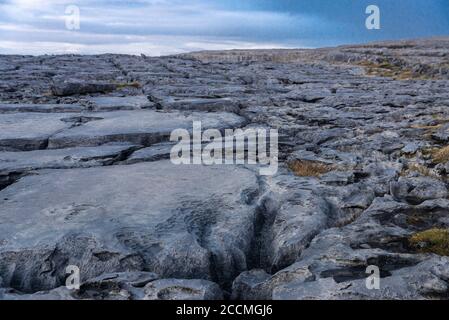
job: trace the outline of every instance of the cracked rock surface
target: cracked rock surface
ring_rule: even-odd
[[[311,50],[243,50],[195,53],[164,57],[114,55],[88,56],[0,56],[0,291],[0,299],[424,299],[447,299],[449,295],[449,203],[448,195],[449,151],[449,38],[389,42]],[[201,121],[203,129],[271,128],[279,130],[279,171],[273,176],[260,176],[257,165],[175,165],[168,159],[173,143],[168,140],[173,129],[192,131],[192,122]],[[77,291],[65,287],[68,265],[79,266],[81,285]],[[380,289],[371,290],[366,286],[367,266],[379,267]]]

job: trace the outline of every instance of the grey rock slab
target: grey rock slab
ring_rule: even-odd
[[[319,162],[325,164],[333,164],[332,160],[325,159],[318,156],[313,152],[304,150],[297,150],[290,154],[288,161],[292,161],[297,160],[302,161],[306,161]]]
[[[105,111],[128,110],[136,110],[148,108],[152,107],[154,104],[150,102],[146,96],[140,95],[142,96],[131,96],[119,97],[111,96],[107,96],[91,97],[86,99],[92,103],[95,110],[98,111]]]
[[[145,148],[140,149],[132,153],[124,162],[124,163],[128,164],[132,164],[140,162],[151,161],[156,161],[170,158],[170,153],[172,149],[175,144],[173,143],[159,143],[152,146]]]
[[[293,263],[308,245],[315,235],[326,228],[329,218],[328,205],[324,198],[321,197],[318,191],[317,185],[313,182],[306,181],[292,176],[279,174],[278,176],[268,179],[266,187],[267,191],[263,198],[259,209],[261,213],[263,222],[261,229],[261,234],[259,239],[260,247],[257,253],[256,261],[260,261],[260,265],[273,273]]]
[[[208,113],[194,112],[190,113],[170,112],[159,112],[151,110],[144,110],[140,111],[120,111],[104,113],[95,113],[95,117],[103,118],[101,120],[88,122],[80,126],[71,128],[60,132],[52,136],[49,140],[49,148],[58,148],[78,146],[93,146],[111,142],[126,142],[148,146],[168,139],[172,131],[176,129],[184,129],[192,131],[192,126],[194,121],[201,121],[203,130],[210,128],[221,130],[234,128],[243,126],[246,122],[242,117],[229,113]]]
[[[435,140],[442,143],[447,143],[449,140],[449,126],[447,125],[445,125],[442,129],[438,130],[430,135]]]
[[[76,80],[67,80],[60,82],[54,82],[51,88],[52,92],[55,96],[68,96],[78,94],[80,95],[94,93],[103,93],[110,92],[116,89],[116,85],[112,83],[97,81]]]
[[[277,287],[293,282],[301,282],[313,280],[314,276],[307,268],[301,268],[291,269],[287,268],[273,275],[268,274],[263,270],[255,269],[241,273],[233,282],[232,291],[232,299],[243,300],[271,300],[273,291]]]
[[[16,69],[17,67],[17,66],[9,64],[10,63],[5,62],[1,62],[0,65],[0,71],[3,72],[12,71]]]
[[[302,101],[308,103],[316,103],[324,99],[331,94],[330,93],[330,92],[326,90],[314,90],[310,91],[304,90],[293,90],[285,95],[285,99],[289,99]]]
[[[18,300],[26,300],[24,301],[30,300],[34,301],[53,300],[51,301],[58,300],[77,300],[72,296],[73,292],[65,287],[60,287],[55,289],[44,291],[40,291],[35,293],[29,294],[24,294],[15,290],[11,289],[5,289],[0,288],[0,300],[5,300],[9,301]]]
[[[328,206],[329,222],[327,227],[338,226],[343,226],[353,221],[359,217],[361,213],[369,207],[375,198],[375,193],[369,184],[363,182],[348,184],[349,185],[329,183],[328,180],[322,179],[321,182],[332,186],[321,187],[317,193],[321,195],[321,197],[325,198]]]
[[[435,166],[435,170],[436,169],[442,174],[447,174],[445,175],[449,174],[449,162],[444,162],[446,163],[441,163]]]
[[[148,272],[124,272],[120,273],[106,273],[92,279],[86,281],[81,284],[79,289],[68,289],[65,285],[55,289],[33,293],[25,294],[19,291],[9,288],[0,289],[0,300],[91,300],[140,300],[145,296],[144,285],[159,278],[156,274]]]
[[[375,161],[364,166],[364,167],[360,175],[368,175],[366,182],[370,184],[375,191],[376,195],[382,195],[390,193],[390,183],[396,181],[401,172],[403,168],[403,164],[398,162],[386,161],[378,161],[375,157]]]
[[[40,169],[57,169],[81,167],[99,166],[120,160],[120,156],[125,155],[132,152],[137,146],[126,144],[121,144],[117,145],[104,145],[96,147],[82,147],[61,149],[43,150],[38,150],[23,152],[0,152],[0,174],[10,172],[21,172]]]
[[[72,113],[81,112],[85,110],[84,106],[77,104],[12,104],[0,103],[0,113],[8,113],[27,112],[50,113],[54,113],[67,112]]]
[[[2,279],[1,287],[10,287],[26,292],[32,292],[52,289],[61,285],[65,278],[66,265],[75,265],[80,267],[82,281],[110,272],[140,271],[144,270],[154,272],[164,278],[195,278],[213,280],[221,284],[228,282],[247,268],[247,258],[250,254],[256,209],[252,201],[259,191],[259,185],[255,174],[243,168],[229,166],[173,165],[169,160],[124,166],[114,166],[84,169],[50,170],[39,171],[37,175],[27,176],[0,192],[0,272]]]
[[[249,299],[247,300],[268,299],[267,294],[262,287],[271,276],[265,270],[259,269],[254,269],[252,270],[243,272],[233,281],[232,290],[232,300],[240,300]],[[270,292],[268,296],[272,295]]]
[[[136,272],[128,272],[106,273],[92,279],[90,279],[81,284],[80,289],[73,295],[78,299],[110,300],[135,300],[142,299],[145,295],[144,290],[144,286],[150,282],[159,279],[157,275],[150,272],[138,271]]]
[[[210,281],[199,279],[193,279],[189,280],[183,279],[160,279],[148,283],[144,288],[145,295],[143,299],[146,300],[223,300],[223,294],[219,286],[215,283]]]
[[[400,201],[406,201],[412,204],[418,204],[422,203],[427,200],[438,199],[443,198],[447,198],[449,194],[446,186],[444,182],[440,180],[434,178],[428,177],[400,177],[397,182],[391,182],[390,187],[391,193],[394,197]]]
[[[440,199],[438,203],[434,199],[414,208],[407,204],[393,201],[392,197],[379,198],[353,222],[341,227],[329,228],[320,232],[302,252],[295,263],[266,279],[261,279],[256,288],[265,288],[265,295],[273,294],[273,298],[298,299],[319,299],[326,298],[329,290],[337,292],[342,288],[349,288],[349,293],[354,286],[350,286],[358,281],[363,281],[367,278],[366,269],[370,264],[379,267],[382,278],[388,278],[404,270],[402,274],[410,273],[415,274],[414,267],[429,259],[429,255],[423,255],[406,252],[406,240],[414,231],[416,227],[404,222],[407,215],[420,214],[426,219],[434,220],[434,224],[445,225],[438,217],[443,218],[447,212],[447,202]],[[237,290],[242,297],[249,296],[256,291],[248,290]],[[390,298],[394,289],[380,293],[379,298]],[[310,271],[310,277],[295,279],[296,274],[303,274],[304,270]],[[406,291],[393,286],[397,290],[397,296],[407,297]],[[254,282],[249,274],[249,279],[244,281],[243,285]],[[346,295],[345,299],[356,299],[357,295]],[[274,279],[287,279],[279,282]],[[423,225],[423,229],[429,228]]]
[[[240,109],[237,102],[229,98],[209,99],[194,98],[192,99],[178,99],[180,100],[171,99],[167,102],[163,102],[163,106],[168,109],[188,110],[197,111],[220,112],[228,112],[239,113]]]
[[[350,184],[354,182],[354,176],[353,172],[349,171],[346,172],[332,171],[321,176],[321,181],[324,183],[329,185],[342,186]]]
[[[420,144],[415,142],[411,143],[409,143],[404,146],[404,147],[401,151],[407,154],[412,154],[416,153],[419,149],[420,148]]]
[[[447,213],[448,207],[448,199],[429,200],[420,205],[416,206],[394,201],[389,195],[383,198],[376,198],[372,205],[354,222],[343,227],[328,229],[320,233],[303,253],[296,263],[280,271],[289,273],[306,268],[313,274],[313,281],[301,281],[297,280],[282,284],[273,289],[273,298],[278,299],[410,299],[438,298],[443,295],[447,286],[445,273],[449,269],[448,258],[431,255],[417,254],[407,249],[407,238],[418,230],[426,230],[435,225],[448,227]],[[365,286],[366,269],[370,264],[379,267],[381,279],[381,290],[367,290]],[[409,216],[422,221],[411,223],[406,221]],[[271,279],[262,282],[264,287],[269,287]]]
[[[387,277],[380,277],[379,289],[369,290],[366,285],[366,279],[361,279],[338,283],[331,278],[320,279],[308,282],[296,281],[275,288],[273,292],[273,299],[278,300],[386,300],[412,300],[435,299],[444,298],[449,288],[447,282],[449,274],[449,259],[445,257],[429,256],[428,260],[411,267],[406,268],[393,272],[393,274]]]
[[[17,113],[13,114],[0,114],[0,150],[9,151],[15,151],[19,150],[26,151],[45,148],[49,137],[64,129],[70,128],[71,124],[61,120],[64,118],[77,115],[72,113],[64,114],[25,113]]]

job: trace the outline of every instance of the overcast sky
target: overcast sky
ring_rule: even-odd
[[[162,55],[189,51],[238,48],[309,47],[319,47],[386,39],[414,38],[449,34],[449,0],[220,0],[138,0],[134,1],[106,0],[0,0],[0,53],[7,54],[81,53],[85,54],[105,52],[156,55]],[[365,29],[366,7],[372,4],[379,6],[381,13],[381,30],[369,30]],[[80,30],[70,30],[66,28],[66,7],[74,4],[80,9]]]

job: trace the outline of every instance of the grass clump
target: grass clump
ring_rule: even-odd
[[[393,77],[398,74],[400,73],[400,71],[398,67],[392,64],[387,61],[381,63],[377,63],[369,61],[362,61],[358,63],[358,65],[365,67],[367,75],[374,76],[389,77]]]
[[[425,75],[417,74],[410,69],[400,65],[396,65],[386,60],[380,63],[369,61],[361,61],[357,63],[359,65],[365,68],[367,75],[371,76],[375,76],[391,78],[395,80],[410,80],[414,79],[421,80],[425,80],[429,79]]]
[[[437,149],[435,149],[431,152],[432,160],[435,164],[445,163],[449,161],[449,146],[448,146]]]
[[[407,176],[409,173],[414,172],[421,174],[419,175],[435,178],[440,178],[438,174],[433,170],[423,165],[416,163],[412,163],[407,166],[407,170],[401,172],[401,176]]]
[[[433,131],[440,129],[443,125],[444,124],[438,124],[436,125],[412,125],[411,128],[416,129],[423,129]]]
[[[133,87],[138,89],[141,88],[141,84],[139,82],[135,81],[134,82],[126,83],[117,83],[116,86],[118,89],[122,89],[128,87]]]
[[[421,232],[417,233],[413,235],[409,238],[409,242],[411,246],[421,253],[432,253],[443,256],[449,256],[449,229],[434,228]]]
[[[434,116],[433,117],[434,121],[431,121],[434,123],[426,125],[420,124],[414,124],[410,126],[410,128],[417,129],[424,129],[430,131],[428,132],[433,132],[442,128],[444,125],[449,123],[449,119],[444,118],[438,115]]]
[[[424,220],[423,219],[421,215],[417,214],[413,214],[408,216],[407,215],[406,222],[409,224],[413,226],[418,226],[422,224]]]
[[[302,177],[318,177],[325,173],[330,172],[333,168],[332,166],[321,162],[315,161],[295,160],[288,164],[289,169],[296,175]]]

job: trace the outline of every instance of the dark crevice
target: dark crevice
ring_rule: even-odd
[[[23,177],[27,175],[29,173],[23,172],[10,172],[6,174],[1,174],[0,172],[0,191],[15,183]]]
[[[328,278],[332,277],[337,283],[339,283],[356,280],[365,279],[367,278],[366,267],[368,266],[356,266],[352,267],[337,269],[332,269],[321,272],[320,277],[324,278]],[[391,276],[391,272],[381,269],[380,272],[380,277],[383,278]]]
[[[366,265],[351,266],[333,269],[326,270],[321,272],[320,275],[323,278],[327,278],[331,277],[338,283],[340,283],[355,280],[366,279],[367,275],[366,270],[369,265],[374,265],[379,267],[380,275],[381,278],[384,278],[392,276],[392,272],[398,270],[405,268],[414,266],[421,262],[421,260],[412,258],[408,259],[395,256],[380,255],[382,256],[375,257],[368,259]]]
[[[145,147],[142,147],[136,146],[123,151],[118,154],[118,155],[107,161],[103,162],[103,165],[107,166],[108,165],[114,165],[118,164],[123,161],[127,160],[132,154],[138,150],[139,150]]]

